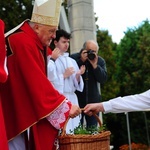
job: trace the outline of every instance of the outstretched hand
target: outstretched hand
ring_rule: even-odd
[[[88,104],[84,107],[83,111],[84,109],[84,113],[90,116],[94,114],[97,114],[99,112],[104,112],[104,109],[102,103],[90,103],[92,104]]]

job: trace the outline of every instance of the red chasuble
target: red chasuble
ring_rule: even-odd
[[[5,68],[4,65],[6,54],[6,49],[4,35],[4,23],[1,19],[0,22],[0,83],[1,83],[5,82],[7,78],[7,74],[5,69],[3,68]]]
[[[0,101],[0,150],[8,150],[8,144],[6,136],[6,132],[5,128],[3,115],[2,111],[1,102],[1,98]]]
[[[53,145],[58,132],[58,130],[51,125],[46,118],[49,115],[53,112],[63,103],[66,98],[57,91],[54,88],[47,78],[46,73],[45,67],[46,69],[45,59],[48,59],[43,57],[43,54],[45,50],[34,31],[29,27],[27,20],[20,28],[12,34],[8,36],[6,40],[8,57],[7,61],[9,76],[7,81],[4,85],[2,89],[2,100],[4,109],[4,113],[6,125],[6,128],[8,140],[14,139],[17,135],[22,133],[30,127],[32,135],[31,136],[31,150],[52,150]]]
[[[7,75],[4,69],[4,63],[6,55],[5,43],[4,34],[4,23],[1,19],[0,21],[0,83],[5,82],[7,78]],[[5,128],[3,115],[1,103],[1,97],[0,99],[0,149],[3,150],[8,150],[8,145],[7,141]],[[0,98],[1,96],[1,90],[0,92]]]

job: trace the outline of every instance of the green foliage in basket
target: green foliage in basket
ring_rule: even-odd
[[[80,123],[79,126],[74,129],[74,131],[69,131],[73,134],[87,134],[92,135],[97,134],[106,130],[106,125],[98,126],[99,127],[95,126],[91,126],[90,128],[86,128],[86,126],[82,126]]]

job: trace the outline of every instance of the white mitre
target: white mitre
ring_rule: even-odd
[[[32,22],[38,23],[46,25],[54,26],[58,26],[59,23],[60,13],[62,0],[35,0],[35,1],[32,14],[31,21]]]

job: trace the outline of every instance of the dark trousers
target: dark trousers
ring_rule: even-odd
[[[97,126],[98,122],[94,116],[89,116],[85,114],[82,112],[81,117],[81,125],[84,125],[84,119],[85,117],[86,124],[85,124],[87,128],[89,128],[93,126]],[[97,114],[98,116],[100,115],[98,114]]]

